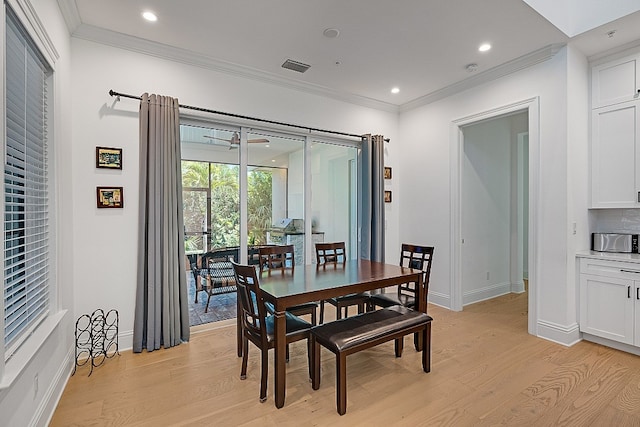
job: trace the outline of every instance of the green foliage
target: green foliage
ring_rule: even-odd
[[[247,205],[248,215],[248,236],[250,244],[267,244],[266,231],[272,226],[272,173],[264,170],[254,170],[248,173],[248,200]]]
[[[184,216],[185,228],[187,232],[201,232],[206,221],[206,191],[194,191],[195,188],[205,189],[210,188],[211,198],[211,221],[207,228],[211,231],[209,248],[233,246],[239,246],[240,223],[239,206],[239,167],[235,165],[189,161],[182,161]],[[269,171],[259,170],[253,170],[248,173],[248,220],[249,244],[261,244],[266,243],[266,233],[272,222],[272,175]],[[188,238],[184,248],[193,247],[196,242]]]

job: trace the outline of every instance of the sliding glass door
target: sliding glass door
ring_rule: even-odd
[[[295,265],[305,265],[305,233],[304,220],[305,216],[304,203],[305,186],[304,171],[304,139],[276,133],[251,131],[247,137],[248,152],[247,161],[247,222],[248,244],[294,245]]]
[[[296,265],[314,261],[314,243],[319,242],[345,241],[349,257],[357,257],[357,158],[359,149],[357,143],[305,137],[266,131],[251,130],[246,132],[246,148],[241,147],[242,128],[194,122],[181,125],[183,191],[184,199],[185,247],[187,253],[202,253],[217,249],[241,246],[241,233],[246,233],[246,244],[250,247],[272,244],[291,244],[295,245]],[[246,156],[246,184],[241,184],[240,176],[241,170],[240,158],[243,151]],[[243,195],[246,199],[246,224],[241,224],[241,210]]]
[[[311,218],[313,241],[337,242],[344,241],[346,245],[348,259],[356,259],[358,254],[357,245],[357,160],[358,151],[357,147],[341,145],[313,140],[310,151],[311,185]]]
[[[189,125],[181,125],[182,157],[182,171],[185,235],[185,249],[187,253],[205,253],[214,249],[238,246],[240,241],[239,200],[239,139],[236,131],[224,129]]]

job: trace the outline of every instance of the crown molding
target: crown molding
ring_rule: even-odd
[[[7,0],[9,4],[29,33],[31,37],[47,60],[52,67],[60,57],[60,56],[54,44],[48,34],[42,22],[38,16],[30,0]]]
[[[548,60],[555,56],[566,44],[552,44],[480,73],[466,79],[430,93],[403,104],[399,108],[400,113],[408,111],[437,101],[464,91],[476,86],[489,82],[537,64]]]
[[[143,39],[85,24],[80,24],[72,34],[72,37],[128,50],[135,52],[194,66],[204,68],[231,75],[277,85],[290,89],[301,91],[358,105],[394,113],[398,113],[399,106],[350,93],[345,93],[322,86],[287,78],[248,67],[220,60],[195,52]],[[58,0],[62,1],[74,1],[72,0]]]
[[[77,5],[75,0],[57,0],[58,5],[61,12],[69,30],[69,34],[73,34],[76,30],[82,23],[80,15],[78,10]]]

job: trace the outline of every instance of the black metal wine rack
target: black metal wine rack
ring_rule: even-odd
[[[87,314],[80,316],[76,322],[75,333],[75,365],[72,374],[73,376],[78,368],[90,363],[90,369],[89,376],[93,373],[93,368],[102,365],[106,359],[119,355],[118,344],[118,330],[119,316],[118,311],[114,309],[110,310],[105,313],[103,309],[97,309],[91,315]]]

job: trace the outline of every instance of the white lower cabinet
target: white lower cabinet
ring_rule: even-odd
[[[640,346],[640,264],[610,261],[605,261],[582,258],[580,265],[580,331],[591,335],[634,346]]]

